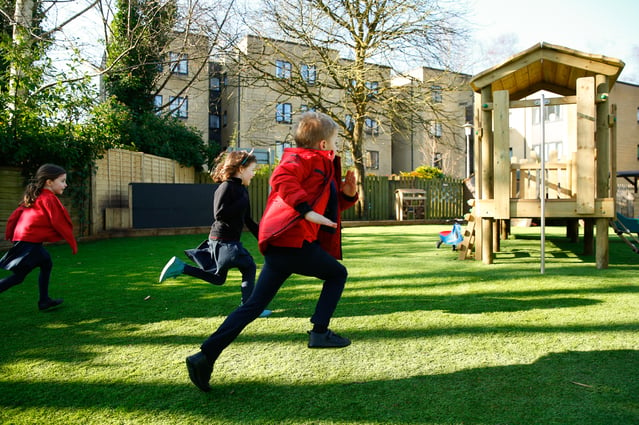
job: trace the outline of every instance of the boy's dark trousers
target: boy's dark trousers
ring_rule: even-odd
[[[342,264],[321,248],[317,242],[311,243],[305,242],[301,248],[270,247],[264,255],[265,262],[252,295],[248,301],[233,311],[213,334],[200,347],[210,361],[215,361],[220,354],[241,332],[247,325],[257,318],[273,299],[282,285],[291,274],[297,274],[316,277],[324,281],[322,289],[311,320],[313,324],[328,325],[341,297],[347,277],[347,270]]]

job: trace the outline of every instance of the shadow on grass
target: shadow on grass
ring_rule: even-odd
[[[175,415],[192,418],[190,423],[263,424],[381,423],[388,424],[555,424],[568,425],[577,424],[602,425],[639,423],[639,381],[635,372],[639,369],[639,352],[631,350],[552,353],[528,364],[476,368],[447,374],[418,376],[395,380],[287,385],[251,381],[217,385],[215,372],[212,378],[212,393],[203,394],[189,383],[184,369],[184,385],[110,383],[80,383],[0,381],[0,404],[3,408],[0,418],[11,423],[11,412],[18,414],[25,409],[49,409],[59,413],[55,419],[64,418],[65,412],[79,409],[94,412],[85,423],[100,423],[101,415],[107,415],[111,421],[150,413],[154,415]]]

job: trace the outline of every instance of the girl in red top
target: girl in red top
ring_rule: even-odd
[[[50,255],[43,246],[43,242],[55,242],[63,239],[67,241],[71,247],[73,254],[77,254],[77,244],[73,234],[72,222],[68,213],[58,198],[67,186],[66,179],[66,172],[63,168],[53,164],[45,164],[38,169],[34,179],[26,187],[23,200],[18,207],[9,217],[6,228],[5,238],[13,242],[13,246],[0,260],[0,268],[12,271],[13,275],[0,279],[0,292],[4,292],[11,287],[23,282],[27,275],[35,268],[40,267],[39,281],[39,297],[38,306],[40,310],[44,311],[60,305],[64,300],[50,298],[48,294],[49,281],[52,268],[52,261]]]

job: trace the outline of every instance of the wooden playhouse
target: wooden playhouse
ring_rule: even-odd
[[[493,260],[493,253],[499,250],[499,241],[507,220],[519,218],[541,218],[542,208],[546,219],[566,219],[568,236],[576,240],[581,219],[584,224],[584,253],[592,253],[595,244],[596,268],[608,268],[608,234],[609,220],[615,216],[615,154],[615,107],[608,102],[608,94],[625,65],[622,61],[600,55],[590,54],[542,42],[473,77],[470,84],[475,93],[474,137],[475,193],[473,245],[465,249],[475,249],[475,258],[489,265]],[[516,108],[538,108],[542,102],[546,105],[576,105],[575,135],[560,161],[551,157],[546,161],[511,162],[509,122],[510,110]],[[555,93],[558,97],[533,99],[540,90]],[[596,244],[593,232],[596,228]],[[546,193],[541,195],[539,187]]]

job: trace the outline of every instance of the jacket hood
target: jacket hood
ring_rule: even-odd
[[[326,158],[332,161],[337,157],[334,151],[330,150],[323,150],[307,148],[285,148],[283,152],[283,156],[294,155],[298,155],[306,159],[318,155]]]

